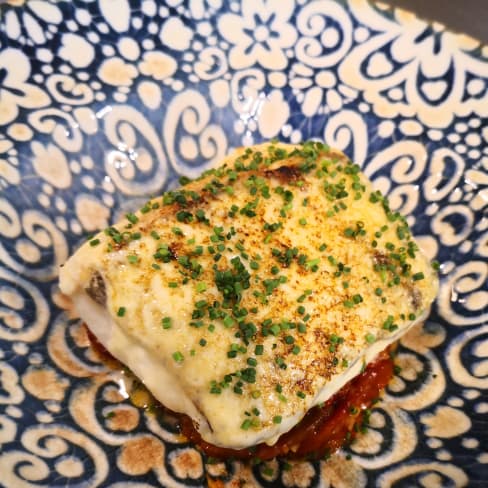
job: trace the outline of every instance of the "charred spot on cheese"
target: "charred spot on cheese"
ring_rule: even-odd
[[[421,309],[422,305],[422,294],[418,288],[413,285],[412,285],[407,286],[410,297],[411,303],[415,310],[417,310]]]
[[[100,305],[105,306],[107,299],[106,287],[105,282],[100,272],[96,271],[92,273],[88,286],[85,289],[85,291],[90,298],[94,301]]]
[[[302,176],[302,171],[299,167],[295,166],[284,165],[277,168],[273,170],[268,170],[264,171],[264,175],[269,178],[269,177],[273,177],[277,179],[281,183],[290,183],[298,181]]]
[[[387,255],[382,252],[378,251],[373,252],[374,262],[376,265],[385,266],[389,264],[390,264],[390,259]]]
[[[274,143],[241,149],[197,179],[152,200],[94,238],[98,245],[85,244],[60,270],[61,289],[71,296],[81,315],[104,347],[136,373],[166,407],[190,416],[204,441],[236,450],[262,443],[272,444],[300,421],[311,409],[330,398],[413,325],[425,318],[437,288],[436,274],[418,248],[406,222],[347,157],[321,143],[311,142],[293,146]],[[106,305],[104,311],[90,309],[90,300]]]

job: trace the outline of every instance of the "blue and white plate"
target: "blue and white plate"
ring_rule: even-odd
[[[488,48],[471,38],[446,31],[441,24],[429,25],[412,14],[359,0],[341,1],[267,0],[166,0],[32,1],[12,0],[0,4],[0,485],[7,487],[105,487],[258,486],[409,487],[486,486],[488,475],[488,92]],[[238,145],[246,145],[273,138],[294,142],[316,137],[347,153],[389,197],[392,206],[405,214],[429,256],[441,262],[441,289],[429,321],[403,339],[398,358],[402,368],[371,418],[368,434],[326,462],[277,463],[249,466],[234,462],[213,464],[180,437],[171,420],[138,407],[121,395],[116,375],[96,359],[81,324],[68,313],[57,285],[57,270],[81,241],[151,195],[175,185],[179,173],[193,177]]]

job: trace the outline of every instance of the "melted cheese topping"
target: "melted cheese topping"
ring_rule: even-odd
[[[191,416],[204,440],[216,445],[231,448],[245,448],[264,441],[271,444],[300,421],[310,408],[328,399],[380,352],[425,317],[438,289],[436,274],[413,240],[403,218],[389,210],[386,200],[371,189],[370,183],[343,154],[309,142],[303,146],[262,145],[230,155],[220,169],[213,170],[180,190],[148,203],[138,212],[81,247],[60,271],[61,291],[71,296],[81,316],[106,349],[131,369],[166,407]]]

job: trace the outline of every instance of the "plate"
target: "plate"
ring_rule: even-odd
[[[471,38],[446,31],[441,24],[430,25],[408,13],[359,0],[277,1],[168,0],[164,3],[130,0],[57,2],[12,0],[0,5],[0,484],[7,487],[63,487],[290,486],[381,487],[482,486],[488,478],[488,347],[488,217],[488,48]],[[398,360],[401,368],[371,417],[369,431],[357,442],[325,461],[246,465],[235,462],[216,463],[203,457],[180,436],[171,418],[143,409],[144,400],[123,399],[119,376],[95,356],[82,325],[69,311],[56,283],[59,266],[90,235],[155,194],[176,185],[178,175],[195,176],[234,147],[272,138],[294,143],[314,137],[346,152],[390,199],[391,206],[405,214],[428,256],[441,262],[441,289],[429,320],[402,340]]]

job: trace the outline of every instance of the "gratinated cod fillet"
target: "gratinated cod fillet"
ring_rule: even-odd
[[[357,165],[351,163],[343,154],[320,143],[309,142],[301,145],[266,144],[239,150],[225,159],[221,167],[207,171],[198,179],[147,203],[139,210],[85,243],[60,270],[60,290],[71,298],[82,319],[105,348],[134,372],[165,407],[190,416],[203,441],[227,448],[238,449],[265,443],[270,445],[299,422],[312,407],[328,400],[414,324],[425,319],[437,291],[437,274],[416,244],[403,217],[389,209],[387,200],[373,189]]]

